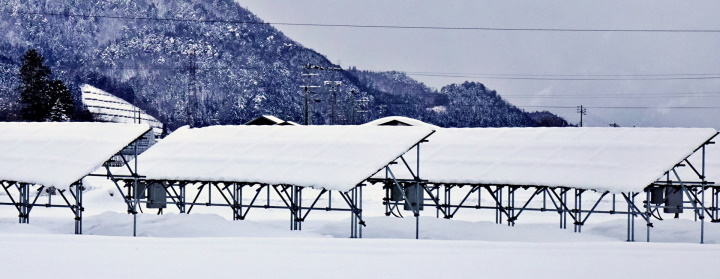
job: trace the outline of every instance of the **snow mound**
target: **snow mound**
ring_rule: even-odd
[[[292,237],[296,238],[313,237],[324,237],[318,234],[298,231],[289,231],[287,226],[274,226],[246,220],[238,221],[229,221],[217,215],[209,214],[180,214],[170,213],[164,215],[138,214],[137,235],[141,237],[183,238],[190,237]],[[132,236],[133,217],[129,214],[109,212],[89,217],[84,219],[84,234],[91,235],[118,236]]]

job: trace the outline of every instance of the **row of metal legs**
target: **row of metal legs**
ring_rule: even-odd
[[[525,211],[554,212],[559,215],[559,227],[566,230],[571,224],[574,232],[580,232],[590,216],[596,214],[627,215],[627,241],[635,241],[635,219],[641,217],[646,226],[646,240],[650,242],[650,230],[653,226],[651,218],[661,219],[659,209],[667,206],[650,203],[650,187],[646,193],[645,200],[637,202],[636,198],[642,193],[632,192],[617,194],[611,194],[607,192],[595,192],[581,189],[550,187],[523,187],[507,186],[424,184],[423,188],[426,194],[422,207],[435,207],[435,217],[453,218],[460,209],[476,209],[493,210],[495,223],[500,224],[506,223],[512,227]],[[713,186],[681,185],[675,183],[664,187],[675,187],[683,190],[686,194],[685,203],[679,207],[692,211],[696,219],[701,220],[700,243],[704,242],[704,225],[703,221],[705,214],[717,222],[720,187]],[[399,200],[393,198],[390,191],[386,191],[385,206],[387,215],[403,216],[396,208]],[[416,184],[411,182],[399,183],[399,187],[406,189]],[[525,199],[518,201],[517,191],[526,191]],[[709,195],[710,207],[705,205],[705,195]],[[386,188],[395,186],[386,184]],[[583,204],[588,201],[592,202],[588,205]]]
[[[0,186],[7,197],[7,201],[0,201],[0,205],[14,206],[18,213],[18,222],[25,224],[30,223],[30,214],[33,208],[40,207],[52,208],[53,207],[68,208],[72,211],[74,218],[75,234],[82,234],[83,195],[84,188],[81,182],[77,182],[73,184],[66,190],[32,184],[7,181],[0,181]],[[54,195],[56,198],[52,201]]]
[[[311,204],[305,206],[303,200],[307,201],[303,196],[308,188],[291,185],[244,184],[236,183],[199,182],[195,183],[170,181],[142,181],[147,184],[161,183],[166,191],[168,204],[176,206],[180,213],[190,214],[195,206],[214,206],[229,207],[232,212],[233,220],[244,220],[252,209],[284,209],[289,210],[289,224],[290,230],[302,230],[302,224],[310,213],[314,211],[340,211],[349,212],[351,216],[350,238],[362,238],[362,228],[365,224],[362,218],[362,190],[364,185],[359,185],[347,192],[320,190],[309,192],[313,195],[307,200],[312,200]],[[117,180],[118,188],[127,187],[127,193],[124,197],[128,206],[128,212],[135,214],[138,212],[133,205],[147,203],[143,196],[138,202],[133,202],[136,195],[132,195],[135,180]],[[194,187],[198,190],[192,196],[188,196],[187,187]]]

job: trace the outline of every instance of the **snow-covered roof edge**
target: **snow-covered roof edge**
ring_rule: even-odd
[[[88,175],[94,172],[103,166],[103,164],[122,151],[126,148],[130,146],[134,143],[139,140],[147,134],[147,133],[152,131],[153,127],[147,124],[125,124],[128,125],[144,125],[148,127],[141,133],[127,144],[116,150],[113,151],[115,152],[103,161],[90,168],[84,172],[85,174],[80,178],[78,179],[80,180],[84,178]],[[123,123],[119,123],[117,124],[121,124]]]
[[[410,126],[425,126],[434,129],[442,128],[441,127],[431,124],[415,119],[407,117],[401,116],[388,116],[371,121],[361,125],[372,126],[378,126],[392,121],[396,121],[404,123]]]
[[[143,165],[141,174],[150,180],[164,180],[206,182],[226,182],[279,185],[293,185],[318,189],[334,190],[346,192],[363,183],[386,166],[393,162],[433,134],[434,130],[427,127],[407,127],[405,132],[403,128],[387,127],[336,126],[325,126],[337,135],[347,135],[347,131],[337,129],[350,129],[352,136],[341,136],[340,145],[328,145],[336,147],[355,143],[358,135],[365,135],[366,140],[361,141],[364,148],[361,153],[351,152],[351,157],[363,154],[375,157],[368,162],[349,158],[352,167],[348,168],[344,163],[339,165],[312,167],[299,173],[296,167],[288,169],[288,165],[281,161],[279,166],[287,170],[279,172],[265,160],[255,162],[256,154],[252,152],[262,152],[267,158],[266,147],[254,148],[247,159],[239,158],[231,152],[214,153],[218,146],[222,150],[232,150],[236,147],[222,148],[222,144],[203,144],[198,148],[193,148],[192,154],[179,158],[175,158],[178,153],[172,151],[178,148],[187,148],[197,143],[194,134],[188,132],[195,129],[210,129],[209,134],[225,133],[219,129],[224,126],[212,126],[201,128],[190,128],[186,126],[176,130],[161,142],[140,156],[139,161]],[[324,126],[300,126],[290,127],[236,125],[235,129],[254,129],[264,136],[273,135],[271,128],[275,129],[275,133],[289,131],[294,136],[284,136],[275,138],[285,140],[297,138],[298,131],[311,132]],[[404,135],[399,142],[385,143],[379,135],[386,135],[386,131],[396,135]],[[326,159],[328,154],[340,154],[336,152],[326,153],[321,157],[310,157],[308,162],[296,161],[290,163],[298,163],[302,166],[309,165],[316,159]],[[270,142],[261,138],[249,139],[263,145]],[[311,140],[300,145],[321,147],[326,145],[314,145]],[[313,173],[313,180],[302,176],[308,173]],[[227,161],[228,156],[240,159],[236,161]],[[285,152],[278,148],[271,148],[272,152]],[[209,160],[185,160],[191,157]],[[270,156],[274,161],[283,156]],[[239,167],[244,171],[228,171]],[[381,154],[374,154],[375,149],[381,150]],[[213,137],[225,140],[232,137]],[[376,133],[372,137],[367,132]],[[339,155],[330,155],[331,159]],[[272,174],[268,169],[275,169]],[[222,162],[219,168],[217,162]],[[364,162],[359,164],[351,162]],[[229,142],[238,143],[234,140]]]
[[[21,131],[1,140],[15,140],[16,144],[11,143],[7,147],[12,149],[1,152],[0,165],[6,164],[2,169],[9,172],[3,174],[0,180],[33,184],[64,189],[102,167],[104,163],[152,130],[151,126],[144,124],[102,123],[104,122],[5,122],[0,124],[0,129],[13,129]],[[73,128],[80,127],[81,131],[63,131],[61,136],[48,138],[43,129],[50,130],[50,134],[58,135],[57,130],[62,129]],[[28,151],[38,151],[38,142],[41,148],[47,148],[41,153],[33,153]],[[31,135],[30,139],[23,140],[17,136]],[[95,137],[99,133],[103,136]]]
[[[381,171],[388,165],[391,163],[396,161],[403,156],[412,149],[417,148],[418,145],[424,142],[427,142],[429,137],[430,137],[437,131],[433,128],[430,133],[426,136],[417,142],[398,156],[391,161],[387,162],[386,165],[380,168],[379,169],[368,176],[362,181],[358,183],[361,183],[370,179]]]

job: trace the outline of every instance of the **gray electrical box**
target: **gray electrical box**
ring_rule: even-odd
[[[411,184],[405,188],[405,193],[408,200],[411,204],[415,204],[419,205],[419,210],[423,210],[424,192],[423,188],[414,183],[412,184]],[[403,209],[408,211],[412,210],[412,207],[406,202]]]
[[[146,194],[145,192],[147,188],[147,184],[146,183],[142,181],[138,181],[137,184],[137,198],[140,199],[144,199],[146,198]]]
[[[679,187],[666,187],[665,190],[665,197],[666,195],[664,213],[683,213],[683,190]]]
[[[650,203],[655,205],[659,205],[663,203],[664,201],[664,195],[665,189],[660,187],[652,187],[650,190]]]
[[[403,201],[402,190],[398,189],[398,187],[394,182],[390,182],[385,184],[390,190],[390,198],[389,196],[390,201],[397,202]]]
[[[166,208],[167,204],[167,194],[164,186],[161,183],[155,182],[148,185],[148,191],[147,208]]]

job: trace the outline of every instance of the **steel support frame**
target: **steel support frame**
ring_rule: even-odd
[[[618,194],[612,194],[608,192],[599,192],[597,199],[591,200],[592,206],[588,209],[583,206],[583,200],[587,201],[583,194],[592,190],[564,187],[470,184],[423,183],[423,187],[430,197],[422,206],[433,206],[437,208],[436,216],[450,219],[454,217],[461,208],[480,209],[488,209],[495,210],[495,223],[502,224],[505,219],[512,227],[524,211],[555,211],[560,215],[560,229],[567,229],[568,219],[571,220],[575,232],[580,232],[590,216],[594,214],[618,214],[627,216],[627,241],[635,241],[635,218],[641,217],[647,226],[646,240],[650,242],[650,230],[653,226],[652,218],[662,220],[659,216],[659,209],[666,207],[661,205],[654,205],[649,202],[650,194],[650,187],[681,187],[686,199],[685,205],[681,208],[692,210],[696,218],[701,223],[700,242],[704,243],[704,218],[709,215],[711,222],[720,222],[720,186],[716,186],[711,182],[705,181],[705,144],[697,150],[702,150],[702,166],[696,168],[686,159],[684,164],[680,164],[676,167],[688,165],[697,175],[700,181],[690,182],[684,182],[673,168],[668,174],[672,172],[677,180],[658,181],[645,189],[645,200],[639,203],[635,199],[643,192],[630,192]],[[519,208],[516,202],[516,192],[521,189],[533,191],[529,198]],[[398,207],[392,207],[388,191],[385,198],[386,210],[397,216],[401,216],[401,212],[395,213],[390,210]],[[612,209],[600,210],[599,205],[605,200],[611,198]],[[542,207],[531,206],[531,201],[542,198]],[[627,205],[627,209],[623,211],[617,209],[619,195],[619,203]],[[475,204],[471,204],[469,197],[477,193],[477,199]],[[488,204],[482,201],[483,193],[492,200]],[[396,185],[409,182],[393,179]],[[459,189],[466,189],[464,193],[457,195]],[[707,198],[709,194],[710,206],[706,206]],[[574,199],[572,203],[568,202],[570,198]],[[460,199],[453,199],[456,194]],[[642,210],[637,204],[642,204]]]
[[[415,238],[419,239],[420,235],[419,222],[420,212],[425,203],[424,199],[418,203],[413,201],[419,201],[422,191],[427,194],[433,202],[432,206],[434,207],[446,217],[448,213],[438,205],[439,201],[437,196],[432,193],[434,189],[428,188],[427,181],[420,179],[420,143],[427,142],[424,140],[414,146],[416,153],[416,159],[415,170],[402,155],[395,160],[384,167],[384,178],[372,178],[367,180],[371,183],[376,184],[381,183],[385,185],[386,197],[382,200],[386,210],[385,216],[393,215],[399,218],[404,218],[399,209],[399,201],[391,201],[390,194],[393,188],[401,193],[402,199],[409,208],[415,218]],[[398,179],[392,170],[391,165],[399,165],[398,161],[402,162],[402,166],[410,173],[413,179]],[[411,193],[406,193],[406,189],[411,188],[415,190]],[[414,195],[412,200],[407,195]]]
[[[12,181],[0,181],[0,186],[7,197],[9,201],[0,201],[0,205],[11,205],[15,207],[18,212],[18,222],[26,224],[30,223],[30,214],[33,208],[37,207],[54,208],[68,208],[73,212],[75,224],[75,234],[82,234],[82,214],[84,210],[83,203],[83,194],[84,188],[82,184],[82,179],[72,184],[66,189],[57,189],[54,187],[47,187],[42,185]],[[53,195],[58,196],[53,199]]]
[[[572,224],[575,232],[582,232],[582,227],[593,214],[617,214],[628,215],[630,219],[639,215],[651,225],[648,214],[639,210],[632,199],[623,199],[624,203],[629,203],[627,211],[618,211],[616,206],[617,200],[614,194],[607,192],[599,192],[597,199],[592,200],[590,208],[584,207],[583,200],[588,199],[583,195],[590,190],[562,187],[489,185],[479,184],[445,184],[423,183],[423,188],[430,197],[422,206],[436,207],[438,216],[449,219],[453,218],[461,208],[466,209],[472,209],[495,210],[495,223],[502,224],[505,220],[508,226],[514,226],[521,214],[526,211],[554,211],[559,215],[560,229],[567,229],[568,219]],[[516,193],[521,190],[532,191],[530,197],[520,203],[516,198]],[[602,202],[606,200],[612,197],[612,209],[599,210],[598,208]],[[389,193],[384,200],[386,209],[398,208],[390,200]],[[394,184],[398,187],[410,181],[394,180]],[[489,197],[490,202],[483,202],[482,196]],[[472,202],[470,198],[477,194],[477,199]],[[462,190],[466,191],[459,194],[453,192]],[[532,206],[534,201],[541,206]],[[630,239],[634,241],[634,236],[629,234]],[[637,196],[633,192],[630,197]],[[401,213],[391,213],[395,215],[401,215]],[[390,211],[385,214],[390,216]],[[373,182],[380,182],[378,179]]]
[[[720,187],[711,182],[707,181],[706,170],[706,146],[715,143],[708,141],[694,151],[695,153],[700,152],[700,165],[696,167],[687,158],[665,173],[665,180],[659,180],[646,188],[646,195],[648,198],[643,202],[647,212],[656,219],[662,220],[660,209],[671,208],[671,206],[666,206],[667,197],[655,204],[650,202],[650,192],[652,188],[660,188],[664,193],[669,186],[682,191],[684,201],[682,206],[672,207],[673,209],[692,210],[695,221],[700,221],[700,231],[699,242],[704,244],[705,240],[704,228],[705,226],[705,216],[709,217],[711,222],[715,223],[720,222],[720,217],[718,209],[718,204],[720,191]],[[693,181],[682,179],[676,170],[680,167],[688,167],[696,177],[698,181]],[[709,206],[706,205],[706,196],[709,196],[710,202]],[[647,236],[647,240],[650,241],[650,233],[648,228]]]
[[[290,230],[302,230],[302,225],[310,213],[314,211],[342,211],[351,213],[351,238],[362,238],[362,226],[366,225],[362,217],[362,188],[366,185],[360,184],[347,192],[324,190],[326,189],[317,190],[312,193],[310,205],[304,205],[303,201],[309,201],[303,197],[304,193],[313,189],[299,186],[282,184],[276,185],[257,183],[229,182],[201,181],[147,180],[140,176],[140,182],[149,185],[153,183],[161,183],[165,189],[169,204],[174,204],[180,213],[190,214],[195,206],[215,207],[213,206],[227,207],[231,209],[233,220],[245,220],[251,209],[287,209],[290,213]],[[127,193],[134,193],[134,179],[126,178],[115,179],[118,189],[122,185],[127,188]],[[134,195],[126,195],[124,197],[129,207],[128,213],[133,213],[132,207]],[[189,200],[187,187],[195,187],[197,191]],[[147,203],[145,199],[139,199],[137,204]],[[342,199],[342,203],[338,203],[338,199]],[[157,214],[163,214],[160,209]],[[332,192],[336,193],[334,198]]]

